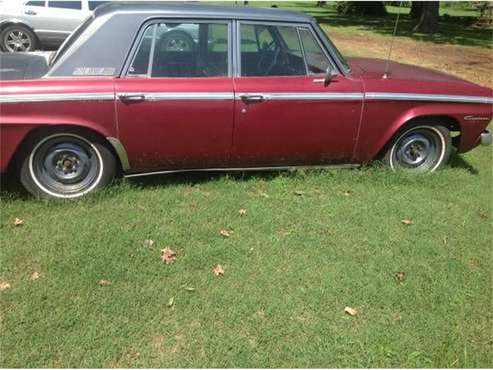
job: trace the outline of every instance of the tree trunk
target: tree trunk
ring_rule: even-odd
[[[418,23],[413,31],[425,33],[433,33],[438,30],[439,8],[439,1],[431,1],[422,3],[422,10],[420,18]]]
[[[423,1],[412,1],[411,4],[410,17],[413,19],[419,19],[421,15],[422,11]]]

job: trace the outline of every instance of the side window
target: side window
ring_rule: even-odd
[[[319,44],[311,32],[311,31],[305,28],[300,28],[299,31],[302,42],[306,60],[308,70],[310,74],[317,74],[326,73],[327,68],[331,65],[326,55],[321,48]]]
[[[60,8],[71,9],[80,10],[82,9],[82,5],[81,1],[49,1],[47,6],[54,8]]]
[[[29,6],[34,6],[41,7],[45,7],[45,1],[29,1],[24,5]]]
[[[296,27],[290,26],[273,26],[261,24],[242,24],[240,28],[241,42],[241,76],[287,76],[306,75],[306,70],[299,38]]]
[[[138,50],[128,71],[128,76],[135,76],[150,75],[150,77],[216,77],[228,75],[228,25],[224,23],[185,23],[169,22],[149,26],[145,31]]]
[[[98,1],[88,1],[88,4],[89,10],[93,11],[93,10],[97,8],[97,7],[109,2],[110,1],[106,1],[100,0],[102,1],[96,0]]]

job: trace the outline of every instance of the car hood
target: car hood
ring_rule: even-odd
[[[28,52],[24,53],[0,53],[0,80],[18,80],[35,79],[40,78],[46,74],[49,68],[49,60],[53,52]]]
[[[389,61],[388,66],[387,79],[393,79],[415,81],[443,82],[448,83],[462,83],[471,84],[470,82],[441,72],[416,66]],[[369,79],[381,79],[384,74],[386,69],[387,61],[381,59],[359,58],[348,58],[348,61],[354,73],[361,75],[362,78]]]

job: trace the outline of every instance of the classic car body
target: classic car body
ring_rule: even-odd
[[[391,166],[432,171],[444,164],[453,145],[460,154],[492,140],[487,127],[492,118],[492,90],[439,72],[392,62],[385,71],[386,61],[360,58],[344,59],[312,18],[302,14],[270,9],[168,4],[109,4],[101,7],[69,37],[50,61],[43,76],[34,79],[3,81],[0,95],[1,153],[0,168],[2,172],[18,170],[25,186],[36,195],[65,198],[78,197],[98,187],[104,171],[113,166],[127,176],[188,170],[273,168],[297,166],[359,165],[389,153],[388,162]],[[167,30],[177,27],[198,27],[198,40],[193,50],[168,50],[161,46]],[[98,169],[87,186],[77,187],[78,170],[91,168],[90,156],[99,159]],[[56,182],[45,185],[43,179]]]

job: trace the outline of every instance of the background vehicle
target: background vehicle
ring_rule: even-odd
[[[10,0],[0,2],[0,49],[7,52],[21,52],[32,51],[42,48],[57,48],[70,34],[96,7],[108,2],[100,0],[95,1],[85,0],[57,1],[46,0],[36,1]]]

